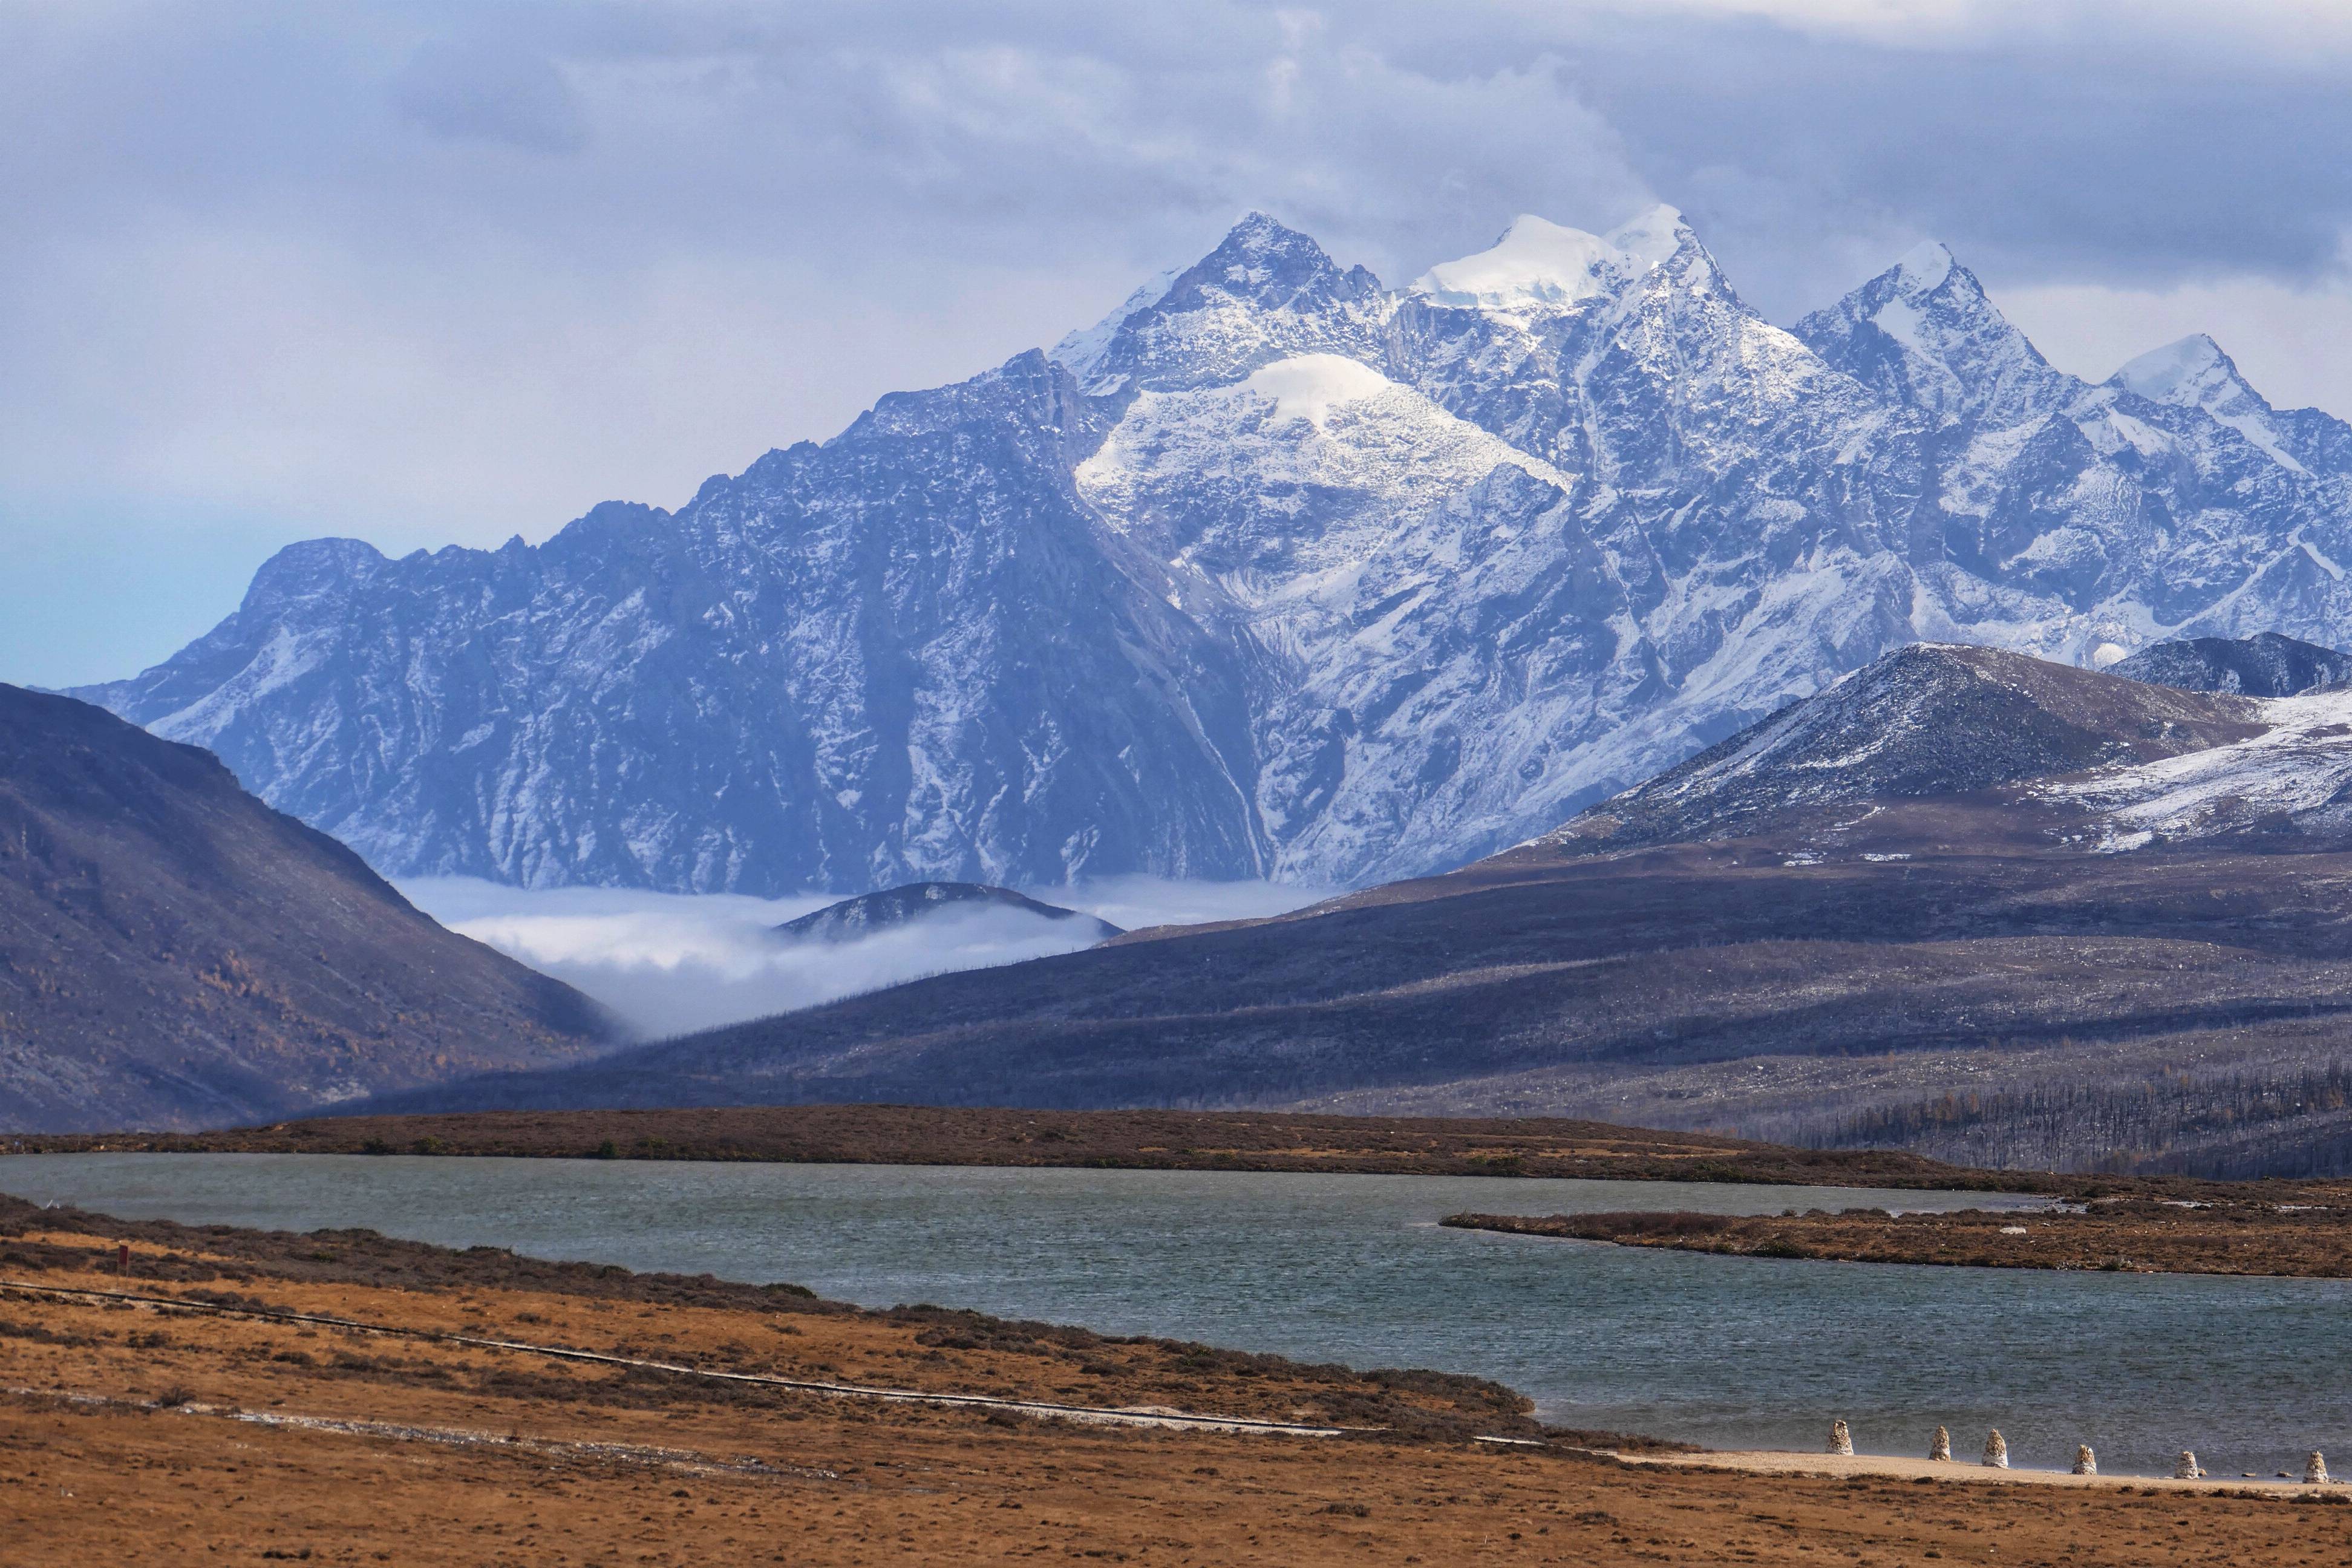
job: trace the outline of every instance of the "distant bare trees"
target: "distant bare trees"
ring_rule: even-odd
[[[1875,1107],[1796,1128],[1795,1141],[1818,1147],[1898,1146],[1955,1162],[1990,1166],[2122,1173],[2189,1173],[2221,1177],[2335,1175],[2352,1172],[2352,1062],[2339,1060],[2292,1069],[2209,1074],[2168,1070],[2129,1081],[2052,1081],[1994,1091],[1949,1092],[1909,1103]]]

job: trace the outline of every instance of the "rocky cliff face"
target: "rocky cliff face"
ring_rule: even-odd
[[[1539,833],[1910,641],[1966,642],[2091,663],[2168,637],[2277,631],[2327,642],[2352,615],[2352,429],[2319,413],[2273,411],[2206,339],[2158,352],[2095,386],[2050,368],[1941,247],[1927,247],[1790,332],[1755,315],[1679,216],[1660,208],[1603,237],[1524,218],[1494,247],[1393,290],[1262,216],[1090,330],[956,386],[887,397],[835,440],[774,452],[676,511],[603,506],[541,546],[384,558],[350,541],[297,546],[266,567],[236,616],[160,668],[87,694],[167,736],[213,747],[264,798],[349,841],[387,872],[771,892],[943,879],[1037,884],[1117,871],[1359,882],[1444,868]]]

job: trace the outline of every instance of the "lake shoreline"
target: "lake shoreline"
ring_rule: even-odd
[[[2192,1195],[2232,1185],[2183,1178],[2132,1178],[1970,1169],[1892,1150],[1813,1150],[1704,1133],[1656,1131],[1568,1119],[1393,1118],[1276,1111],[1083,1110],[856,1105],[807,1105],[312,1118],[205,1133],[0,1134],[0,1152],[389,1153],[463,1156],[1489,1176],[1887,1188],[2012,1194]]]
[[[1863,1478],[1944,1485],[2023,1486],[2137,1492],[2144,1495],[2200,1494],[2311,1500],[2340,1505],[2352,1504],[2352,1488],[2343,1479],[2310,1484],[2283,1473],[2270,1477],[2209,1475],[2194,1479],[2114,1473],[2082,1475],[2053,1469],[1990,1467],[1970,1459],[1933,1460],[1864,1453],[1850,1455],[1759,1450],[1701,1450],[1686,1453],[1615,1452],[1613,1456],[1630,1466],[1771,1476],[1838,1479]]]
[[[978,1531],[1008,1553],[1133,1561],[1282,1562],[1301,1568],[1487,1558],[1568,1564],[1718,1555],[1785,1568],[1836,1558],[1985,1561],[1990,1534],[2003,1563],[2272,1562],[2306,1557],[2328,1528],[2298,1503],[2347,1501],[2340,1489],[2065,1477],[1943,1464],[1922,1489],[1916,1463],[1766,1451],[1700,1453],[1537,1426],[1500,1384],[1441,1374],[1373,1373],[933,1309],[858,1310],[786,1288],[427,1246],[354,1231],[297,1233],[121,1219],[0,1202],[0,1448],[9,1489],[12,1559],[27,1564],[280,1559],[605,1561],[643,1542],[688,1561],[965,1561]],[[1360,1433],[1103,1424],[1029,1411],[1068,1403],[1074,1386],[1100,1403],[1387,1429]],[[999,1396],[971,1408],[827,1394],[809,1379]]]
[[[2319,1279],[2352,1278],[2352,1182],[2299,1184],[2284,1192],[2269,1185],[2189,1201],[2126,1195],[2025,1212],[1968,1210],[1895,1214],[1876,1210],[1813,1211],[1772,1216],[1691,1213],[1618,1212],[1533,1215],[1457,1213],[1439,1222],[1452,1228],[1729,1257],[1958,1268]]]

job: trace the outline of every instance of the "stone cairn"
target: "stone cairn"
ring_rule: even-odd
[[[2079,1445],[2072,1469],[2073,1474],[2080,1476],[2095,1476],[2098,1474],[2097,1465],[2094,1449],[2088,1445]]]
[[[1952,1457],[1949,1435],[1947,1427],[1939,1425],[1935,1430],[1932,1439],[1928,1458],[1932,1461],[1949,1462]]]
[[[2304,1483],[2310,1485],[2327,1485],[2330,1480],[2323,1452],[2315,1450],[2308,1456],[2303,1477]]]
[[[1990,1468],[2009,1468],[2009,1458],[2005,1440],[1997,1428],[1990,1432],[1984,1446],[1982,1460],[1983,1466]]]
[[[1848,1423],[1843,1419],[1835,1419],[1832,1424],[1826,1449],[1827,1454],[1850,1457],[1854,1453]]]
[[[2173,1479],[2194,1479],[2203,1478],[2207,1472],[2199,1465],[2196,1455],[2190,1450],[2184,1450],[2179,1453]]]

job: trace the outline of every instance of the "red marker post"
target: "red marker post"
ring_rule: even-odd
[[[127,1243],[119,1245],[118,1260],[118,1273],[127,1276],[131,1255],[131,1250]]]

